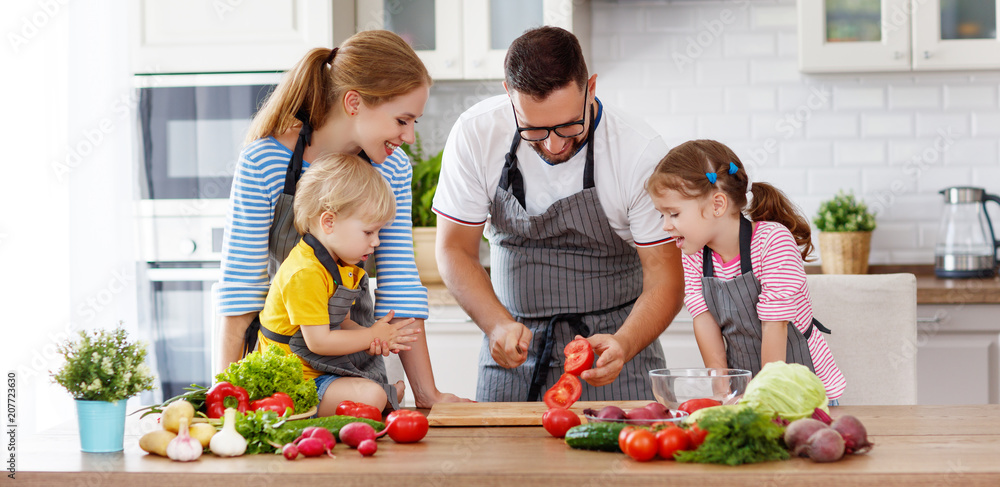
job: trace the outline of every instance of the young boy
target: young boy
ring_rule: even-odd
[[[381,409],[396,409],[403,393],[403,383],[388,384],[382,359],[377,355],[384,350],[395,352],[410,349],[403,343],[415,341],[418,330],[406,329],[413,319],[389,325],[393,312],[367,327],[348,316],[353,301],[367,298],[367,280],[364,269],[356,264],[364,262],[379,244],[378,231],[394,218],[395,198],[385,180],[373,166],[356,155],[336,154],[319,158],[310,165],[297,185],[293,208],[295,228],[302,237],[279,267],[272,281],[260,318],[261,326],[258,338],[261,348],[274,344],[298,356],[303,363],[304,376],[315,380],[319,397],[318,416],[333,415],[338,404],[344,400],[366,403]]]

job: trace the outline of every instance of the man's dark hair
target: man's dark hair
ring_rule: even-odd
[[[587,81],[588,71],[578,39],[571,33],[561,28],[548,26],[528,30],[512,42],[508,50],[505,59],[505,80],[508,88],[538,100],[544,99],[554,90],[565,87],[569,82],[576,82],[579,88],[583,89]]]

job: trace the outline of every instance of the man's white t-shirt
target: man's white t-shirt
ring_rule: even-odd
[[[662,228],[662,221],[645,189],[645,183],[659,161],[668,151],[661,137],[646,123],[608,110],[598,101],[599,107],[594,139],[595,185],[598,197],[613,230],[625,241],[634,246],[652,246],[667,242],[671,238]],[[444,149],[440,178],[432,209],[440,216],[463,225],[481,225],[485,223],[498,186],[505,158],[516,131],[512,108],[509,98],[505,93],[480,102],[461,115],[451,131]],[[583,174],[587,150],[586,144],[568,161],[553,166],[540,157],[526,141],[521,141],[516,153],[525,188],[526,210],[531,215],[539,215],[555,202],[583,190]]]

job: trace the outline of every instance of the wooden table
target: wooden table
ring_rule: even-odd
[[[317,458],[288,461],[277,455],[258,455],[224,459],[206,455],[196,462],[181,463],[143,453],[136,444],[142,427],[130,422],[125,451],[111,454],[86,454],[79,451],[78,439],[72,428],[20,439],[16,485],[156,485],[232,486],[237,485],[301,485],[306,482],[322,482],[334,485],[445,486],[456,485],[537,486],[671,485],[686,486],[725,485],[875,485],[880,486],[1000,485],[1000,406],[845,406],[833,408],[833,417],[852,413],[864,422],[876,446],[869,454],[848,457],[836,463],[818,464],[803,458],[735,467],[708,465],[682,464],[671,461],[634,462],[622,454],[571,450],[561,440],[549,437],[541,427],[470,427],[433,428],[421,443],[405,445],[381,439],[376,456],[364,458],[340,444],[335,449],[338,459]]]

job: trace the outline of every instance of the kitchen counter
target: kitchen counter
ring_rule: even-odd
[[[931,265],[877,265],[870,266],[869,273],[913,273],[917,278],[917,304],[1000,304],[1000,277],[976,279],[942,279],[935,276]],[[432,284],[428,286],[430,306],[457,306],[455,299],[443,284]],[[806,269],[807,273],[821,273],[819,266],[808,265]]]
[[[338,459],[317,458],[288,461],[276,454],[223,458],[206,455],[196,462],[180,463],[143,453],[137,446],[138,434],[136,425],[128,429],[125,452],[106,454],[81,454],[74,425],[20,440],[16,478],[19,485],[63,485],[71,482],[83,485],[198,485],[202,486],[263,485],[300,485],[306,482],[334,482],[339,485],[432,485],[436,486],[497,485],[541,486],[562,485],[646,485],[661,484],[703,486],[707,484],[752,485],[869,485],[886,486],[955,485],[1000,486],[1000,405],[974,406],[845,406],[832,408],[833,417],[850,413],[863,421],[875,446],[867,455],[850,456],[836,463],[820,464],[798,458],[784,461],[734,467],[675,463],[671,461],[634,462],[622,454],[571,450],[560,440],[549,437],[541,427],[469,427],[433,428],[422,442],[406,445],[380,439],[378,453],[367,459],[339,444],[335,449]]]

